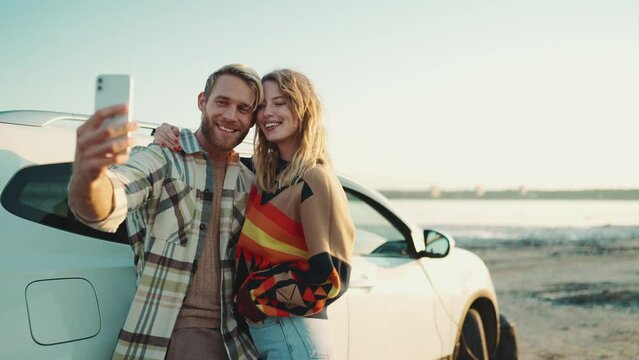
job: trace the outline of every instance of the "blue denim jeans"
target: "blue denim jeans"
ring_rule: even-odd
[[[256,324],[249,324],[250,333],[261,356],[268,360],[293,360],[316,359],[336,359],[333,342],[331,326],[327,319],[300,317],[268,317],[263,321]]]

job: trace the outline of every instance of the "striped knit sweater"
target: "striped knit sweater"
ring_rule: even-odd
[[[304,177],[290,186],[272,193],[263,193],[253,186],[250,196],[245,220],[238,242],[236,257],[238,267],[236,279],[238,286],[236,304],[238,312],[252,322],[257,322],[268,316],[310,316],[318,313],[347,291],[351,268],[350,264],[354,239],[354,230],[345,193],[335,175],[325,166],[319,165],[307,171]]]

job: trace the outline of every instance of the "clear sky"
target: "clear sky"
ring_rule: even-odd
[[[526,186],[530,188],[639,188],[639,124],[639,1],[632,0],[370,1],[187,1],[121,0],[97,1],[75,0],[1,0],[0,5],[0,109],[45,109],[89,114],[93,111],[93,81],[99,73],[130,73],[135,79],[134,118],[141,121],[168,122],[195,129],[200,121],[195,99],[209,73],[226,63],[247,63],[262,73],[286,66],[303,72],[312,79],[323,100],[332,156],[337,170],[378,189],[398,188],[421,189],[436,185],[445,189],[469,188],[479,185],[492,189]]]

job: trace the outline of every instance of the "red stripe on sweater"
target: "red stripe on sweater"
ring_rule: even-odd
[[[296,222],[288,217],[285,213],[280,210],[271,203],[261,204],[262,197],[254,186],[250,199],[253,210],[258,211],[266,217],[272,220],[272,222],[278,225],[292,235],[296,237],[304,237],[303,229],[300,223]]]
[[[279,242],[292,246],[303,251],[308,251],[304,236],[293,235],[277,223],[270,217],[265,214],[258,209],[250,207],[247,212],[246,219],[255,225],[256,227],[269,236],[275,239]]]

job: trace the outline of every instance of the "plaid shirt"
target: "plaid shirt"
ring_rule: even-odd
[[[126,219],[130,242],[134,252],[137,275],[137,290],[121,333],[112,359],[164,359],[171,335],[191,278],[197,268],[197,264],[206,236],[206,230],[212,209],[214,175],[212,164],[192,132],[184,129],[180,139],[184,152],[176,153],[156,145],[133,148],[128,163],[111,168],[107,173],[114,186],[115,209],[107,219],[89,225],[105,231],[115,231],[120,223]],[[229,359],[255,359],[259,357],[249,336],[240,330],[233,315],[234,252],[238,234],[243,222],[249,193],[255,175],[239,161],[239,154],[232,152],[229,157],[223,188],[221,203],[220,236],[221,278],[221,330]]]

